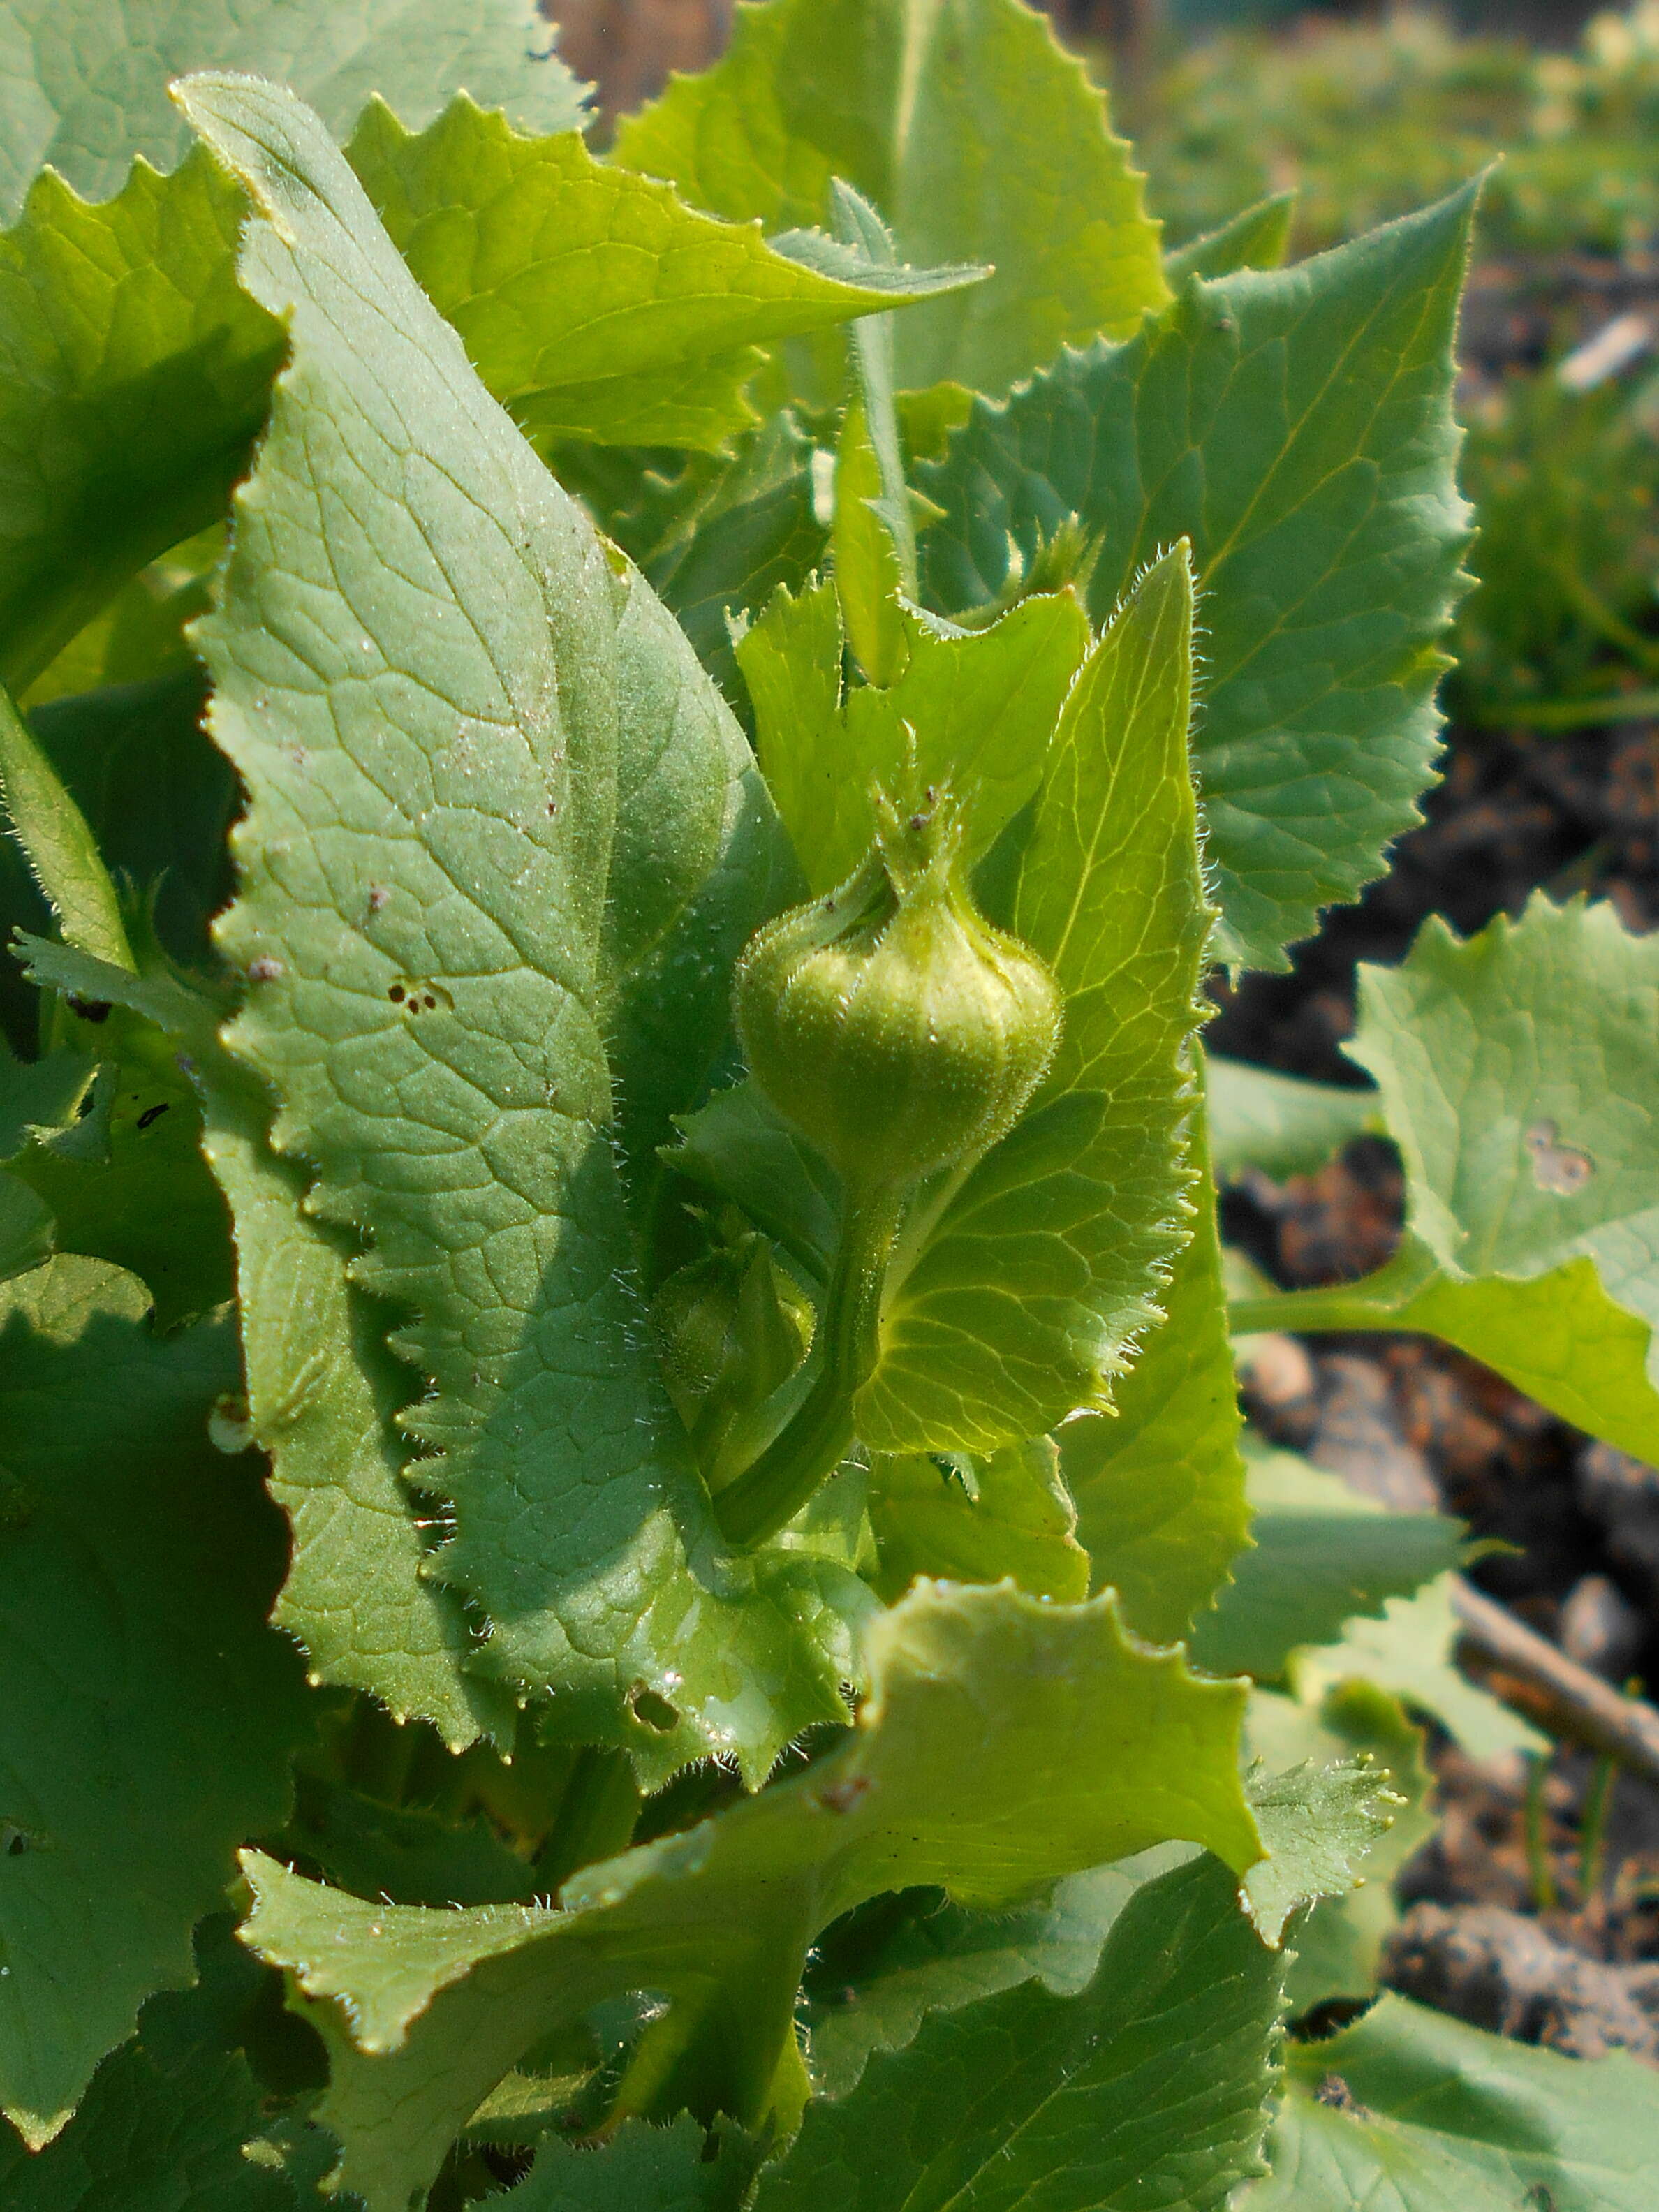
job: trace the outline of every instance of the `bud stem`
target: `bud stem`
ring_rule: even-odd
[[[854,1400],[876,1364],[881,1297],[905,1192],[902,1183],[850,1192],[821,1322],[822,1359],[817,1377],[804,1401],[777,1436],[745,1471],[716,1496],[714,1510],[730,1541],[747,1548],[775,1534],[792,1520],[845,1456],[854,1442]]]

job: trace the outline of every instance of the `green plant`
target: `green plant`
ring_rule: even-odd
[[[578,94],[510,3],[196,9],[9,5],[16,100],[44,171],[0,244],[0,452],[1,786],[27,872],[8,887],[27,977],[1,1081],[0,1559],[9,1668],[0,1824],[0,2174],[8,2206],[453,2207],[502,2192],[520,2207],[1138,2206],[1432,2204],[1502,2185],[1633,2209],[1652,2088],[1387,2002],[1347,2033],[1346,2100],[1282,2037],[1286,2016],[1374,1991],[1390,1869],[1430,1820],[1415,1710],[1484,1744],[1534,1739],[1449,1665],[1452,1522],[1388,1522],[1307,1468],[1243,1458],[1196,1042],[1211,962],[1264,965],[1377,872],[1433,770],[1438,641],[1462,581],[1449,351],[1472,194],[1284,273],[1282,210],[1259,210],[1169,266],[1096,93],[1019,0],[781,0],[740,15],[731,55],[586,154]],[[1413,1177],[1413,1243],[1361,1325],[1439,1328],[1632,1449],[1651,1435],[1651,954],[1601,912],[1547,908],[1469,947],[1435,935],[1372,990],[1359,1047]],[[1328,1106],[1232,1071],[1216,1085],[1221,1146],[1320,1139]],[[1504,1048],[1518,1009],[1549,1046],[1530,1076]]]

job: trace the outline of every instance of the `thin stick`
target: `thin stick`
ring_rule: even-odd
[[[1644,1700],[1626,1696],[1576,1662],[1517,1618],[1460,1577],[1452,1581],[1453,1604],[1466,1640],[1491,1662],[1537,1692],[1553,1728],[1587,1747],[1603,1753],[1652,1785],[1659,1788],[1659,1711]]]

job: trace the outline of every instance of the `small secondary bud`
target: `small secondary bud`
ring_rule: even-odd
[[[854,1191],[905,1184],[986,1148],[1007,1131],[1038,1084],[1054,1053],[1060,1026],[1060,994],[1047,967],[1020,941],[991,927],[974,907],[961,864],[961,814],[947,799],[930,793],[921,807],[904,813],[880,798],[875,843],[860,868],[837,891],[787,912],[758,933],[739,963],[734,988],[737,1025],[752,1073],[769,1098],[816,1144]]]

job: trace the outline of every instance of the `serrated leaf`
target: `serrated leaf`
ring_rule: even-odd
[[[996,275],[971,291],[906,312],[895,331],[898,386],[918,391],[947,380],[1000,394],[1068,343],[1131,331],[1143,311],[1166,300],[1155,225],[1147,219],[1127,147],[1107,130],[1103,100],[1040,16],[1015,0],[933,0],[920,9],[895,0],[773,0],[772,6],[740,8],[726,56],[701,76],[677,78],[658,101],[620,126],[613,158],[624,166],[677,182],[693,203],[737,220],[759,216],[769,229],[825,222],[833,179],[845,179],[882,213],[906,264],[991,263]]]
[[[976,1164],[921,1201],[902,1237],[883,1312],[879,1362],[855,1405],[858,1435],[875,1451],[984,1450],[1045,1431],[1078,1406],[1101,1403],[1133,1339],[1158,1314],[1152,1301],[1186,1233],[1181,1138],[1189,1084],[1187,1060],[1211,918],[1200,872],[1187,744],[1191,678],[1191,581],[1183,548],[1153,568],[1092,652],[1069,694],[1018,854],[1010,924],[1049,963],[1066,995],[1064,1030],[1052,1068],[1014,1131]]]
[[[1243,1893],[1255,1925],[1267,1942],[1277,1945],[1293,1911],[1322,1899],[1341,1898],[1361,1879],[1359,1869],[1390,1827],[1393,1808],[1386,1775],[1365,1759],[1325,1763],[1305,1761],[1283,1773],[1251,1775],[1249,1796],[1268,1855],[1246,1873]]]
[[[890,609],[902,663],[891,684],[842,687],[843,635],[836,590],[819,583],[796,598],[781,592],[737,647],[737,658],[754,708],[760,763],[812,892],[829,892],[852,873],[870,846],[876,827],[871,787],[901,789],[912,749],[920,782],[947,782],[969,800],[966,847],[973,857],[984,854],[1039,788],[1050,740],[1090,643],[1087,619],[1071,592],[1031,598],[981,632],[947,635],[905,607]]]
[[[178,166],[190,145],[188,127],[167,95],[171,81],[190,70],[216,68],[276,76],[309,101],[335,135],[343,137],[373,94],[380,94],[419,129],[460,84],[486,105],[502,106],[520,127],[553,131],[582,127],[584,92],[551,52],[549,33],[528,0],[264,0],[252,10],[218,0],[7,0],[0,11],[0,220],[10,220],[34,173],[49,162],[78,194],[96,200],[120,191],[137,157],[165,172]]]
[[[1133,2212],[1150,2201],[1175,2212],[1218,2212],[1238,2181],[1258,2172],[1275,2057],[1280,1969],[1239,1911],[1235,1884],[1218,1862],[1205,1856],[1145,1885],[1127,1904],[1109,1933],[1096,1977],[1080,1995],[1062,1999],[1031,1984],[925,2021],[908,2050],[872,2057],[858,2087],[841,2102],[813,2101],[799,2135],[778,2165],[762,2172],[755,2212],[984,2212],[1016,2203],[1046,2212]]]
[[[466,1676],[461,1664],[476,1643],[455,1592],[422,1575],[429,1551],[419,1505],[401,1480],[407,1449],[393,1425],[414,1380],[386,1348],[384,1316],[349,1278],[353,1247],[307,1209],[305,1176],[270,1148],[270,1104],[255,1081],[225,1053],[216,1034],[217,1011],[170,980],[125,975],[58,946],[24,940],[31,975],[43,984],[90,999],[118,1001],[156,1024],[186,1061],[203,1106],[204,1152],[231,1211],[237,1249],[239,1312],[250,1433],[272,1459],[268,1486],[290,1521],[293,1550],[272,1618],[301,1644],[313,1680],[367,1691],[397,1717],[427,1718],[457,1750],[485,1732],[505,1736],[511,1728],[511,1701],[498,1686]]]
[[[1398,1696],[1408,1707],[1431,1714],[1476,1759],[1497,1759],[1520,1750],[1534,1753],[1548,1748],[1548,1740],[1490,1694],[1475,1687],[1455,1667],[1451,1655],[1460,1630],[1451,1604],[1449,1577],[1442,1577],[1412,1598],[1389,1598],[1378,1618],[1359,1617],[1350,1622],[1340,1640],[1298,1652],[1291,1666],[1291,1686],[1305,1700],[1316,1700],[1331,1686],[1355,1678],[1376,1684]]]
[[[1211,1054],[1206,1054],[1206,1089],[1213,1169],[1218,1180],[1226,1183],[1255,1168],[1276,1181],[1315,1171],[1353,1137],[1382,1127],[1379,1100],[1373,1091],[1316,1083]]]
[[[1283,969],[1285,945],[1311,933],[1324,905],[1352,898],[1378,872],[1387,843],[1413,823],[1434,764],[1438,641],[1463,584],[1459,565],[1470,532],[1453,479],[1452,343],[1474,197],[1470,191],[1288,270],[1190,281],[1177,304],[1130,342],[1069,355],[1001,407],[981,403],[942,464],[917,471],[918,487],[945,512],[922,541],[928,602],[951,611],[996,600],[1016,552],[1024,564],[1073,516],[1101,544],[1089,586],[1091,612],[1102,620],[1144,562],[1182,535],[1190,538],[1205,615],[1205,709],[1196,738],[1214,877],[1225,921],[1218,949],[1234,963]]]
[[[1086,1596],[1090,1581],[1090,1558],[1075,1536],[1077,1516],[1060,1473],[1059,1456],[1050,1438],[1009,1445],[963,1468],[926,1456],[875,1460],[869,1473],[869,1512],[881,1559],[880,1589],[890,1600],[899,1595],[918,1575],[966,1583],[997,1582],[1006,1577],[1030,1595],[1073,1601]]]
[[[192,1978],[191,1930],[234,1875],[236,1844],[283,1818],[289,1796],[289,1759],[307,1729],[298,1660],[264,1619],[282,1567],[280,1526],[259,1495],[252,1469],[229,1468],[206,1443],[209,1406],[237,1380],[233,1339],[212,1324],[161,1341],[143,1324],[146,1295],[134,1279],[96,1261],[61,1257],[0,1290],[0,1458],[9,1476],[3,1534],[6,1588],[0,1611],[8,1686],[0,1758],[0,1814],[9,1838],[0,1932],[7,1972],[0,1984],[0,2100],[31,2145],[49,2140],[63,2124],[100,2057],[130,2033],[142,1998]]]
[[[1044,1880],[1139,1849],[1180,1831],[1242,1869],[1258,1850],[1235,1764],[1241,1687],[1194,1680],[1177,1655],[1153,1652],[1122,1634],[1110,1599],[1073,1608],[1041,1604],[1008,1590],[922,1587],[870,1628],[872,1691],[852,1741],[826,1760],[694,1829],[586,1872],[562,1892],[562,1911],[502,1909],[445,1914],[378,1907],[317,1887],[264,1860],[249,1862],[258,1901],[247,1938],[262,1954],[290,1966],[312,1997],[344,2002],[346,2014],[319,2010],[333,2046],[333,2081],[322,2116],[347,2146],[343,2178],[378,2212],[402,2212],[471,2109],[532,2042],[610,1991],[646,1986],[678,2001],[693,2031],[695,2101],[758,2118],[787,2036],[804,1952],[817,1929],[874,1893],[916,1882],[940,1882],[961,1902],[990,1908],[1014,1901]]]
[[[1292,189],[1269,197],[1244,210],[1221,226],[1164,256],[1164,274],[1171,287],[1178,289],[1190,276],[1215,279],[1244,268],[1276,269],[1285,263],[1297,195]]]
[[[352,138],[351,161],[391,236],[428,296],[459,331],[483,380],[539,448],[567,437],[717,451],[755,418],[744,391],[763,357],[757,349],[974,281],[972,271],[884,269],[854,252],[817,260],[793,256],[763,240],[758,223],[728,224],[689,208],[669,185],[593,159],[577,132],[528,139],[462,98],[417,137],[377,100]]]
[[[1333,2037],[1289,2050],[1287,2093],[1269,2141],[1270,2174],[1243,2196],[1239,2212],[1646,2212],[1652,2197],[1653,2146],[1659,2126],[1659,2086],[1652,2069],[1621,2052],[1589,2063],[1492,2035],[1389,1993],[1363,2019]]]
[[[1192,1234],[1173,1262],[1170,1281],[1159,1295],[1164,1316],[1144,1337],[1133,1365],[1115,1384],[1115,1411],[1066,1420],[1056,1432],[1066,1485],[1077,1506],[1079,1540],[1091,1556],[1093,1587],[1115,1589],[1132,1626],[1157,1642],[1182,1638],[1217,1598],[1250,1540],[1236,1376],[1228,1334],[1214,1198],[1206,1174],[1202,1117],[1195,1111],[1189,1157],[1198,1173]]]
[[[179,2066],[160,2063],[140,2041],[131,2041],[104,2060],[77,2114],[54,2142],[33,2154],[10,2130],[0,2126],[0,2191],[9,2212],[92,2212],[117,2203],[124,2212],[296,2212],[301,2204],[321,2209],[314,2191],[301,2197],[282,2171],[249,2160],[246,2149],[265,2129],[255,2083],[240,2053],[198,2049]]]
[[[232,1042],[278,1093],[277,1145],[317,1164],[313,1201],[327,1218],[371,1233],[362,1280],[417,1316],[398,1344],[435,1387],[404,1425],[438,1453],[417,1479],[455,1499],[458,1528],[438,1570],[485,1608],[494,1632],[477,1665],[514,1687],[558,1687],[557,1722],[568,1740],[622,1744],[659,1781],[694,1756],[730,1749],[756,1782],[793,1733],[842,1714],[853,1618],[869,1601],[850,1573],[802,1553],[723,1558],[639,1322],[602,1028],[626,976],[607,970],[606,879],[624,746],[660,740],[631,720],[641,677],[623,634],[641,580],[615,575],[596,537],[473,376],[455,337],[419,292],[314,117],[276,88],[204,76],[183,95],[264,213],[246,233],[245,281],[290,324],[292,349],[256,475],[240,495],[223,608],[198,633],[216,686],[210,727],[248,783],[252,804],[236,837],[245,888],[220,939],[256,984]],[[646,622],[647,650],[681,657],[652,671],[656,708],[708,719],[718,703],[672,626]]]
[[[1361,1884],[1346,1894],[1324,1898],[1297,1923],[1285,1989],[1293,2017],[1333,1998],[1366,1999],[1375,1994],[1383,1942],[1400,1917],[1392,1879],[1433,1832],[1438,1822],[1428,1807],[1434,1780],[1423,1758],[1424,1732],[1408,1721],[1397,1699],[1372,1683],[1350,1679],[1309,1705],[1275,1692],[1258,1690],[1251,1698],[1245,1731],[1251,1753],[1273,1770],[1305,1760],[1322,1765],[1360,1754],[1371,1757],[1392,1797],[1389,1832],[1372,1840],[1363,1859]]]
[[[1391,1511],[1292,1453],[1258,1448],[1247,1453],[1252,1546],[1234,1562],[1232,1580],[1194,1626],[1191,1646],[1196,1661],[1211,1672],[1278,1679],[1298,1646],[1331,1643],[1352,1615],[1379,1616],[1388,1598],[1408,1595],[1461,1563],[1467,1534],[1461,1522],[1437,1514]]]

